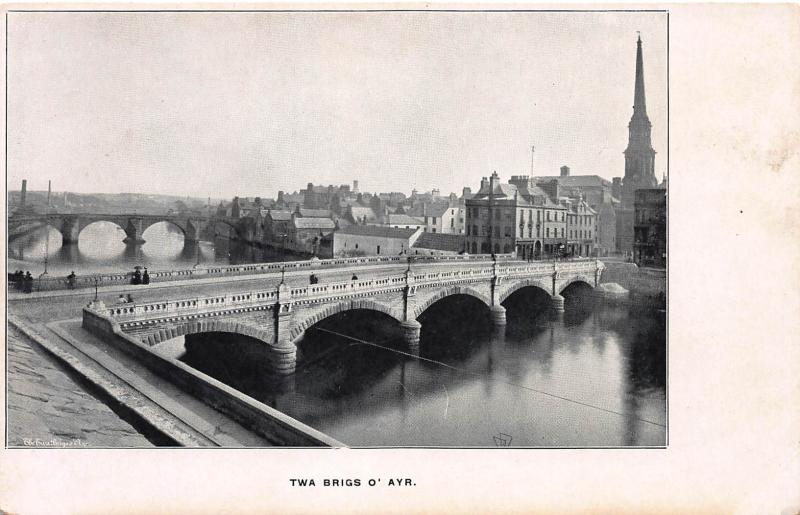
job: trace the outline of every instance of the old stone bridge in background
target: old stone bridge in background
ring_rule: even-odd
[[[225,284],[220,285],[221,291],[215,296],[192,298],[166,298],[161,301],[107,306],[97,300],[83,310],[83,327],[99,335],[122,334],[132,342],[150,347],[179,336],[215,332],[232,333],[257,339],[267,345],[270,365],[277,374],[293,374],[296,362],[296,343],[310,327],[330,316],[352,310],[371,310],[386,314],[401,326],[409,352],[418,352],[421,324],[416,320],[432,304],[451,295],[470,295],[486,305],[494,325],[505,325],[505,309],[501,304],[509,295],[523,288],[538,288],[550,296],[554,311],[564,311],[564,290],[576,282],[592,288],[597,287],[604,265],[595,259],[563,262],[528,262],[512,259],[495,261],[488,256],[470,256],[466,259],[431,260],[423,262],[397,262],[391,266],[378,268],[348,263],[344,267],[358,276],[352,280],[292,287],[281,281],[277,287],[260,291],[224,293]]]
[[[11,217],[8,221],[9,241],[21,236],[44,225],[50,225],[61,233],[63,245],[76,244],[83,229],[96,222],[107,222],[114,223],[126,232],[125,242],[135,244],[144,243],[143,232],[152,225],[161,222],[168,222],[180,229],[186,241],[190,242],[202,239],[201,235],[210,227],[218,223],[224,224],[231,228],[237,237],[248,238],[247,232],[252,232],[253,228],[248,227],[250,219],[219,217],[210,218],[201,216],[174,214],[155,215],[151,214],[106,214],[84,213],[51,213]]]

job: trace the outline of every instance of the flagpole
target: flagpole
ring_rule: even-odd
[[[46,250],[44,264],[44,271],[42,275],[47,275],[48,262],[49,254],[49,229],[46,233]],[[49,215],[51,204],[51,180],[48,180],[48,189],[46,211],[46,215]]]

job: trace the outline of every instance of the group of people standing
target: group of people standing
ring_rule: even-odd
[[[24,274],[22,270],[17,270],[12,274],[8,274],[10,281],[16,289],[20,290],[24,293],[31,293],[33,289],[33,283],[34,279],[30,271],[25,272]]]
[[[143,274],[137,267],[133,273],[131,281],[131,285],[145,285],[150,283],[150,277],[147,268],[144,268]]]
[[[317,284],[319,283],[319,279],[316,275],[312,273],[309,278],[309,281],[311,285]],[[351,280],[353,281],[357,281],[358,279],[357,275],[353,273]]]

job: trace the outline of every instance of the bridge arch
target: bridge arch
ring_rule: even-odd
[[[557,289],[558,289],[559,294],[563,293],[569,286],[578,283],[582,283],[590,288],[594,289],[594,280],[582,275],[578,275],[580,276],[573,277],[559,285]]]
[[[216,237],[216,229],[217,225],[222,224],[227,226],[234,231],[238,238],[242,234],[238,224],[230,220],[223,218],[213,218],[207,223]]]
[[[152,346],[180,336],[195,334],[216,332],[237,334],[250,337],[260,341],[270,347],[276,347],[268,332],[246,323],[234,320],[224,320],[207,319],[203,320],[186,322],[166,329],[160,329],[156,332],[143,338],[143,343]]]
[[[478,299],[488,307],[491,306],[491,299],[487,296],[470,287],[462,286],[454,286],[452,287],[442,288],[415,307],[413,317],[415,319],[419,318],[431,305],[447,297],[455,295],[467,295]]]
[[[321,321],[336,314],[348,311],[357,310],[365,310],[379,312],[387,315],[398,322],[402,322],[402,317],[398,316],[390,307],[370,299],[357,299],[349,302],[342,302],[327,306],[321,310],[303,317],[297,323],[293,324],[290,334],[290,340],[294,342],[300,339],[308,328]]]
[[[119,219],[115,220],[110,218],[99,218],[97,219],[80,220],[78,227],[77,236],[79,237],[82,232],[87,228],[92,225],[99,223],[105,223],[112,224],[124,231],[127,224],[127,222]]]
[[[503,302],[510,296],[517,291],[523,288],[532,287],[540,289],[548,295],[552,295],[551,287],[548,287],[543,281],[535,279],[523,279],[525,280],[516,281],[500,293],[499,298],[499,303]]]
[[[184,237],[186,237],[186,228],[177,221],[164,218],[160,220],[158,219],[143,221],[141,228],[141,237],[152,226],[160,223],[164,223],[178,228]]]

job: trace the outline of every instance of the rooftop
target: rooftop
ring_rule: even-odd
[[[570,175],[568,176],[537,176],[533,177],[534,181],[539,182],[544,182],[557,179],[560,186],[575,187],[599,187],[603,186],[607,187],[611,187],[611,182],[597,175]]]
[[[416,233],[419,229],[394,228],[383,225],[353,225],[336,231],[336,234],[344,234],[353,235],[372,236],[399,239],[408,239]]]
[[[464,248],[465,239],[464,235],[435,233],[422,233],[413,245],[414,248],[420,248],[456,252],[461,252]]]
[[[313,217],[295,217],[293,220],[294,227],[301,229],[335,229],[335,222],[329,218]]]
[[[330,210],[324,209],[312,209],[300,207],[298,210],[302,217],[321,218],[328,218],[331,214]]]
[[[281,221],[287,221],[291,219],[291,212],[283,210],[270,210],[268,213],[272,220]]]
[[[402,213],[400,214],[390,214],[385,217],[386,221],[386,224],[393,225],[422,225],[425,223],[423,221],[417,218]]]

